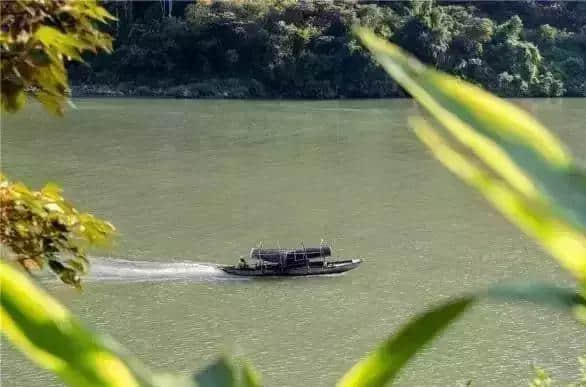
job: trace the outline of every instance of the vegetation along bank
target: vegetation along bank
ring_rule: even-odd
[[[190,98],[368,98],[405,96],[403,90],[390,80],[350,33],[352,25],[363,25],[412,52],[423,61],[505,97],[586,97],[586,3],[557,1],[473,2],[394,1],[390,2],[282,1],[271,0],[225,1],[168,1],[162,2],[117,1],[104,4],[119,20],[108,27],[115,40],[114,55],[87,56],[89,66],[76,63],[70,65],[73,95],[144,96]]]

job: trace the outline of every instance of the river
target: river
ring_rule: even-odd
[[[159,370],[189,372],[202,368],[224,352],[246,355],[262,373],[267,386],[330,386],[354,363],[417,312],[438,301],[500,281],[537,279],[571,284],[570,279],[536,244],[510,225],[477,194],[465,186],[435,161],[407,127],[406,118],[419,110],[411,100],[279,101],[233,101],[130,99],[79,99],[63,119],[51,117],[33,104],[16,116],[2,115],[2,168],[8,175],[38,189],[46,181],[58,182],[78,208],[111,220],[119,230],[114,248],[92,252],[93,269],[81,294],[51,280],[42,284],[97,331],[110,333],[146,363]],[[455,386],[471,379],[475,386],[526,386],[534,362],[564,379],[578,373],[577,357],[585,352],[586,332],[568,317],[536,306],[486,303],[476,306],[402,371],[399,386]],[[318,245],[322,238],[332,244],[336,256],[365,258],[364,265],[343,275],[281,280],[236,280],[218,271],[209,263],[232,263],[261,241],[268,246]],[[575,155],[586,155],[586,99],[515,100],[538,117],[570,145]],[[61,386],[55,377],[33,365],[2,340],[2,386]]]

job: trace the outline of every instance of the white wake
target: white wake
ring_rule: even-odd
[[[219,269],[217,265],[212,263],[205,263],[189,261],[176,261],[172,262],[158,261],[131,260],[127,259],[107,257],[94,257],[89,259],[91,264],[88,274],[84,276],[82,281],[113,281],[136,282],[147,282],[181,280],[199,282],[211,281],[234,280],[242,280],[242,278],[230,275]]]

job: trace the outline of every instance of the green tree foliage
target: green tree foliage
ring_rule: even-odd
[[[518,40],[521,38],[521,34],[523,27],[523,23],[519,16],[515,15],[503,24],[499,25],[496,31],[495,38],[496,41]]]
[[[67,0],[44,1],[40,0],[17,0],[0,3],[0,10],[2,15],[0,38],[1,72],[1,93],[2,109],[11,112],[18,111],[25,103],[27,92],[36,97],[49,111],[61,114],[68,94],[68,81],[65,63],[69,59],[81,61],[82,51],[111,50],[111,39],[109,35],[98,30],[94,24],[112,19],[111,15],[94,0],[83,1]],[[47,266],[66,283],[76,286],[80,286],[80,276],[87,271],[87,246],[106,242],[115,230],[111,224],[86,213],[80,213],[63,198],[57,185],[48,184],[40,191],[32,191],[23,184],[10,182],[0,174],[0,222],[3,226],[0,235],[2,258],[17,262],[28,271],[42,269]]]
[[[53,184],[47,184],[41,191],[31,191],[23,183],[13,183],[0,176],[0,223],[2,227],[0,234],[0,242],[4,248],[2,258],[16,262],[28,271],[39,270],[47,266],[52,271],[64,282],[79,287],[81,275],[85,274],[88,268],[87,249],[90,245],[102,244],[108,241],[114,231],[114,226],[87,213],[80,213],[64,199],[59,188]]]
[[[364,26],[407,49],[420,59],[461,78],[483,86],[493,92],[505,96],[584,96],[586,77],[581,65],[586,59],[586,11],[583,4],[568,2],[478,2],[438,3],[431,1],[378,2],[374,3],[331,1],[281,1],[248,0],[182,2],[175,5],[171,16],[163,15],[159,2],[115,2],[107,7],[121,18],[115,33],[117,48],[115,54],[87,59],[93,67],[71,66],[74,84],[81,86],[100,85],[117,94],[189,97],[288,97],[313,98],[401,96],[404,91],[388,78],[348,33],[352,25]]]
[[[97,5],[96,0],[54,0],[50,1],[36,0],[12,0],[0,2],[1,25],[0,36],[1,75],[1,105],[3,110],[14,112],[20,109],[26,101],[25,93],[29,93],[39,100],[49,111],[61,114],[68,94],[68,84],[65,62],[69,60],[82,61],[81,55],[84,51],[111,50],[111,37],[95,28],[94,22],[104,22],[112,17],[105,9]]]

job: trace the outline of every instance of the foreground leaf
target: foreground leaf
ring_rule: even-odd
[[[338,383],[338,387],[354,387],[358,386],[369,387],[383,386],[394,379],[403,366],[426,344],[430,341],[459,316],[473,303],[474,298],[468,297],[444,304],[416,317],[365,359],[355,365]]]
[[[82,56],[87,50],[95,53],[99,50],[111,52],[112,38],[98,29],[97,24],[114,19],[104,8],[100,7],[97,0],[12,0],[0,2],[0,13],[2,13],[2,29],[0,33],[0,41],[2,46],[1,65],[1,89],[0,98],[2,109],[11,112],[19,111],[26,101],[25,93],[32,95],[49,111],[55,114],[62,115],[69,96],[66,62],[73,60],[83,62]]]
[[[230,359],[226,357],[222,357],[204,370],[195,375],[194,380],[198,387],[215,387],[219,386],[226,387],[258,387],[262,385],[259,375],[251,366],[236,359]]]
[[[402,86],[462,145],[487,167],[482,169],[483,175],[496,175],[490,180],[498,183],[511,193],[508,199],[498,198],[504,189],[490,196],[492,202],[512,220],[519,217],[515,222],[532,235],[579,280],[586,279],[586,244],[584,235],[586,231],[586,171],[575,162],[559,140],[531,116],[512,104],[498,98],[477,87],[423,65],[415,58],[394,45],[365,30],[359,29],[357,34],[383,67]],[[460,177],[465,176],[463,164],[470,163],[471,158],[462,156],[443,140],[440,135],[430,130],[420,130],[428,140],[427,145],[440,145],[433,150],[439,158],[438,150],[450,149],[448,157],[444,157],[443,162],[460,158],[463,162],[457,162]],[[514,197],[520,202],[528,202],[531,208],[542,208],[541,216],[531,219],[532,211],[515,212],[515,206],[503,211],[503,207]],[[482,192],[487,196],[488,188]]]
[[[586,300],[571,289],[562,288],[547,284],[522,283],[496,286],[480,292],[445,303],[415,317],[371,354],[351,368],[338,383],[338,387],[378,387],[383,386],[393,381],[399,372],[411,358],[428,343],[461,315],[472,305],[482,299],[489,298],[501,301],[525,301],[561,309],[574,314],[579,317],[575,312],[586,305]],[[585,324],[586,320],[580,320]]]
[[[556,257],[562,266],[581,280],[586,279],[586,235],[557,217],[553,210],[541,201],[536,199],[532,200],[523,196],[496,178],[488,171],[477,163],[470,157],[458,151],[450,145],[433,129],[422,120],[413,120],[416,133],[419,137],[432,151],[435,156],[451,171],[467,183],[474,187],[510,221],[529,235],[540,241],[546,250]]]
[[[61,190],[57,185],[49,183],[41,191],[32,191],[23,184],[9,181],[0,175],[0,222],[3,227],[0,237],[0,242],[4,248],[3,252],[6,256],[1,258],[17,262],[28,271],[38,270],[48,266],[63,282],[79,287],[81,278],[87,271],[89,263],[87,256],[87,247],[108,244],[115,230],[114,226],[87,213],[79,213],[62,195]]]
[[[2,322],[1,331],[13,344],[37,364],[55,373],[68,385],[81,387],[94,386],[131,387],[140,385],[126,363],[111,351],[100,338],[85,328],[61,305],[34,285],[27,276],[4,262],[0,260],[0,297],[1,301],[0,318]]]

